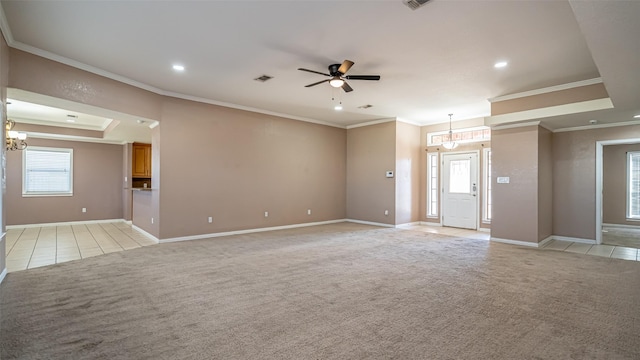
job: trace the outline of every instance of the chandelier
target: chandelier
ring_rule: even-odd
[[[16,123],[12,120],[8,119],[5,124],[6,149],[7,151],[24,150],[27,146],[26,139],[28,134],[12,130]]]
[[[451,125],[451,118],[453,114],[448,114],[449,116],[449,129],[448,138],[446,142],[443,142],[443,147],[449,150],[455,149],[458,145],[453,139],[453,135]]]

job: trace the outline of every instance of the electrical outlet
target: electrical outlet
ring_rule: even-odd
[[[212,217],[208,217],[208,223],[212,223],[213,222],[213,218]]]
[[[308,215],[311,215],[311,209],[308,209],[307,212]]]
[[[265,218],[268,217],[269,213],[266,211],[265,210],[264,215]]]
[[[86,213],[87,211],[87,209],[86,208],[82,208],[82,213]]]
[[[152,216],[151,220],[151,224],[154,224],[154,219]]]
[[[385,210],[384,213],[385,216],[388,216],[389,212],[388,210]]]

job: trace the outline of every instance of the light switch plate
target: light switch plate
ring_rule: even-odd
[[[508,177],[497,177],[497,183],[502,184],[506,184],[510,183],[510,178]]]
[[[393,171],[387,171],[386,173],[386,177],[389,178],[393,178],[394,174]]]

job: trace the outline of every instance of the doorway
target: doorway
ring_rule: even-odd
[[[466,153],[451,153],[443,154],[442,190],[443,194],[442,199],[442,225],[450,227],[463,228],[477,230],[478,208],[478,152],[468,152]]]

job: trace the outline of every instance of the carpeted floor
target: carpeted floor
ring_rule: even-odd
[[[357,224],[344,223],[331,225],[154,246],[9,274],[0,288],[0,358],[5,359],[528,359],[639,359],[640,351],[640,262],[532,249],[478,240],[454,238],[413,230],[375,228]]]

